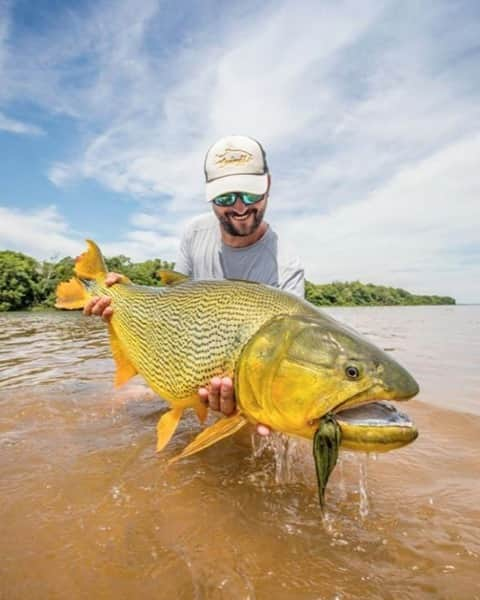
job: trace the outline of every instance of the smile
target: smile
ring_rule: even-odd
[[[232,215],[232,217],[231,218],[238,221],[243,221],[247,220],[252,213],[246,213],[243,215]]]

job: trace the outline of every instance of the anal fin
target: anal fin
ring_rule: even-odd
[[[165,447],[173,435],[183,414],[183,408],[177,407],[164,414],[159,420],[157,426],[157,445],[156,449],[158,453]]]
[[[131,378],[137,374],[137,370],[126,355],[120,341],[111,324],[109,324],[110,345],[116,365],[115,384],[116,387],[120,386],[125,383]]]
[[[247,424],[247,420],[242,414],[238,413],[230,417],[222,418],[196,436],[194,440],[178,455],[172,458],[168,463],[171,464],[179,460],[196,453],[233,434]]]

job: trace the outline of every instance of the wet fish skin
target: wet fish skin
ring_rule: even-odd
[[[248,342],[240,358],[235,377],[236,393],[243,410],[257,421],[270,425],[273,429],[312,439],[320,418],[330,412],[341,418],[341,411],[377,400],[407,400],[419,392],[418,385],[411,375],[390,356],[343,324],[318,311],[315,315],[280,315],[267,322]],[[406,435],[402,440],[402,445],[411,441]],[[350,430],[354,433],[355,427],[350,425]]]
[[[161,418],[157,427],[157,449],[163,449],[173,434],[185,408],[194,408],[202,421],[207,408],[199,401],[198,388],[208,384],[213,376],[234,376],[238,412],[234,416],[222,419],[199,434],[178,457],[188,456],[232,434],[248,422],[265,424],[279,431],[313,439],[321,418],[328,413],[379,399],[405,400],[418,392],[418,386],[410,374],[389,356],[356,333],[306,302],[288,293],[262,285],[240,281],[186,281],[164,288],[138,286],[126,281],[110,287],[105,286],[106,268],[100,251],[94,242],[88,241],[88,250],[77,261],[75,270],[77,278],[60,285],[57,291],[57,308],[80,308],[93,295],[111,296],[114,310],[109,327],[111,345],[117,368],[115,384],[120,385],[139,372],[152,388],[170,404],[171,410]],[[416,436],[407,436],[402,439],[402,446]],[[355,427],[350,427],[349,434],[355,437]]]

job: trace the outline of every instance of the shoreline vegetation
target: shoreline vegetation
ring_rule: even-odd
[[[8,250],[0,251],[0,312],[31,309],[36,310],[52,308],[55,300],[55,290],[59,282],[69,280],[73,276],[74,258],[65,257],[57,261],[40,261],[21,253]],[[306,281],[305,296],[308,301],[317,306],[383,306],[406,305],[451,305],[456,303],[455,299],[449,296],[427,295],[416,295],[402,289],[356,281],[350,282],[334,282],[326,284],[316,284]],[[162,286],[157,274],[158,269],[174,269],[174,263],[158,259],[154,259],[136,263],[126,256],[120,255],[106,260],[108,270],[123,273],[136,284]]]

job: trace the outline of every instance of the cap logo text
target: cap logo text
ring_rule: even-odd
[[[216,158],[215,163],[218,167],[222,168],[228,165],[237,164],[243,164],[247,163],[251,161],[253,157],[250,153],[244,150],[231,148],[226,148],[224,152],[220,154],[216,154]]]

